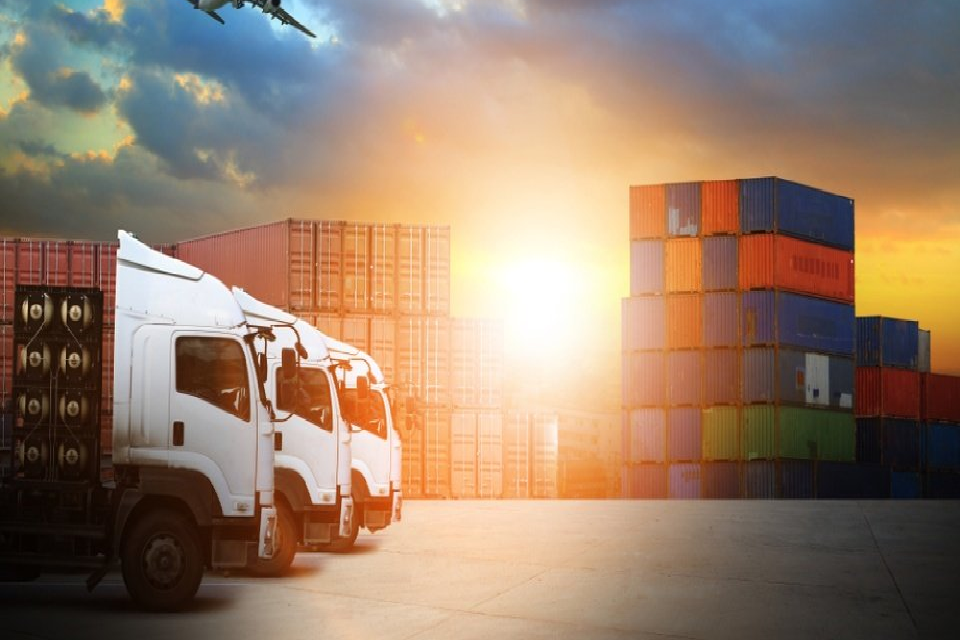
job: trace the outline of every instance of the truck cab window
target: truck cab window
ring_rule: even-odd
[[[371,391],[365,400],[359,400],[356,388],[350,388],[341,390],[341,410],[346,420],[351,424],[382,438],[386,438],[386,421],[384,404],[381,395],[377,392]]]
[[[249,420],[251,412],[246,359],[241,345],[232,339],[200,337],[181,337],[176,340],[175,354],[176,364],[176,391],[197,397],[244,420]]]
[[[305,367],[300,370],[300,383],[297,396],[288,403],[285,399],[284,404],[294,413],[326,431],[332,431],[333,425],[332,399],[329,380],[323,369]],[[277,385],[277,398],[281,397],[279,379]]]

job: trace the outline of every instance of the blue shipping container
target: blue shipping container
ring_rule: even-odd
[[[779,465],[780,497],[786,499],[813,499],[815,495],[814,474],[814,461],[800,460],[780,460]]]
[[[651,294],[660,294],[664,292],[665,271],[664,242],[660,240],[636,240],[630,242],[630,261],[631,265],[630,278],[630,288],[631,296],[637,296]]]
[[[890,495],[891,479],[890,468],[884,465],[876,465],[865,463],[857,463],[820,461],[816,471],[817,499],[888,499]]]
[[[917,370],[919,351],[919,326],[917,321],[872,316],[856,318],[857,356],[858,366],[889,366]]]
[[[743,402],[751,403],[778,402],[788,404],[829,407],[839,409],[852,409],[855,368],[853,359],[849,358],[787,349],[776,350],[770,346],[742,350],[742,376]]]
[[[695,406],[700,404],[701,390],[701,351],[672,351],[667,354],[667,401],[670,406]]]
[[[880,418],[856,418],[856,460],[863,463],[880,464],[882,459],[882,428]]]
[[[741,232],[748,233],[761,231],[776,232],[850,251],[854,250],[854,206],[852,200],[797,183],[773,177],[768,178],[746,179],[740,181],[740,222]]]
[[[923,462],[925,470],[960,471],[960,424],[944,423],[927,423],[923,431],[923,440],[922,446],[925,460]]]
[[[891,493],[890,497],[893,499],[920,499],[922,496],[922,483],[920,473],[916,472],[893,471],[891,474]]]
[[[776,463],[772,461],[748,461],[743,464],[743,497],[750,499],[776,499]]]
[[[624,354],[622,378],[623,389],[622,393],[625,404],[629,407],[652,406],[663,406],[665,400],[664,359],[663,352],[635,352]]]
[[[703,344],[707,347],[735,347],[739,345],[739,326],[738,321],[739,303],[738,294],[731,292],[723,292],[719,293],[706,293],[703,297]]]
[[[667,410],[667,456],[670,461],[699,461],[702,457],[702,416],[700,408],[678,408]]]
[[[704,405],[724,405],[737,403],[739,392],[739,370],[739,356],[736,349],[712,349],[704,351],[703,365],[704,369]]]
[[[740,495],[740,465],[736,462],[703,462],[701,470],[701,494],[704,499],[738,499]]]
[[[673,236],[688,236],[695,237],[699,234],[701,219],[701,186],[699,182],[666,184],[667,223],[668,235]]]
[[[700,463],[680,463],[669,465],[669,499],[696,499],[700,498],[701,479],[700,478]]]
[[[622,491],[623,497],[638,499],[665,499],[667,495],[667,479],[665,466],[658,464],[644,464],[640,465],[625,465],[622,477],[623,484]]]
[[[855,314],[853,306],[812,297],[777,291],[761,290],[742,293],[742,339],[745,346],[777,343],[818,352],[850,356],[854,355]]]
[[[734,236],[717,236],[704,238],[702,244],[702,284],[705,291],[727,290],[732,291],[738,289],[738,239]]]

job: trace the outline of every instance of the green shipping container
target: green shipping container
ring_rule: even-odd
[[[808,459],[839,461],[855,461],[855,420],[852,412],[842,412],[790,407],[780,407],[780,455],[785,458]]]
[[[783,458],[811,460],[855,461],[855,421],[852,413],[793,407],[777,407],[770,405],[756,405],[743,408],[741,451],[744,460]]]
[[[775,420],[775,407],[770,405],[745,406],[742,411],[742,424],[741,455],[743,460],[773,459],[777,458]]]
[[[703,410],[702,432],[703,436],[702,451],[704,460],[711,461],[740,460],[738,407],[718,406],[709,408]]]

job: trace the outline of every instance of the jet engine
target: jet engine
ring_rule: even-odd
[[[281,0],[265,0],[262,9],[264,13],[271,14],[275,13],[279,9],[281,4]]]

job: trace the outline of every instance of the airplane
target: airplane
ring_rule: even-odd
[[[247,2],[260,9],[266,14],[270,15],[271,19],[279,19],[283,24],[292,26],[309,36],[315,38],[315,34],[302,25],[285,10],[281,8],[281,0],[186,0],[196,8],[203,11],[212,18],[223,24],[226,24],[216,10],[228,3],[232,4],[234,8],[241,9]]]

